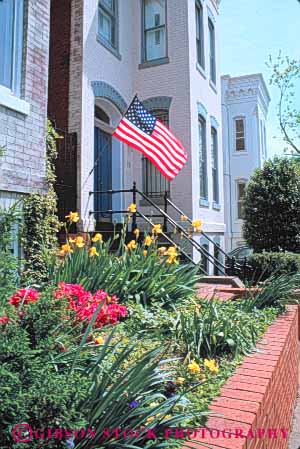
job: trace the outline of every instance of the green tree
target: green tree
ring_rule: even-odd
[[[272,160],[266,161],[262,169],[257,169],[252,176],[245,193],[244,202],[244,236],[249,246],[253,248],[255,252],[270,251],[278,252],[283,251],[300,252],[300,171],[299,164],[293,159],[285,157],[280,158],[276,157]]]

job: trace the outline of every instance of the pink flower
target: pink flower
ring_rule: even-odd
[[[6,316],[2,316],[1,318],[0,316],[0,325],[4,325],[8,324],[9,320],[10,319]]]
[[[29,303],[33,303],[37,301],[40,296],[40,295],[36,290],[29,288],[27,289],[19,289],[15,294],[10,297],[9,302],[10,304],[15,306],[17,308],[23,302],[24,305]]]

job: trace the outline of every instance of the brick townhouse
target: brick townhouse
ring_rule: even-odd
[[[123,210],[131,201],[131,195],[121,193],[112,197],[91,195],[92,190],[129,189],[135,180],[138,188],[157,204],[162,206],[164,192],[168,191],[170,197],[189,217],[204,219],[204,229],[216,245],[224,246],[223,158],[222,153],[220,66],[219,59],[219,2],[215,0],[85,0],[51,0],[51,27],[49,97],[49,115],[59,128],[77,136],[76,176],[76,204],[82,218],[81,229],[101,229],[101,222],[121,219],[120,215],[106,216],[93,215],[89,212],[106,209]],[[135,93],[152,112],[164,121],[183,143],[188,152],[188,163],[172,183],[168,183],[151,164],[137,152],[112,137],[112,133],[131,101]],[[141,198],[137,198],[137,205],[143,213],[150,215],[156,212]],[[212,242],[199,234],[195,238],[212,253],[215,249]]]
[[[7,207],[23,195],[45,191],[45,138],[47,111],[48,74],[50,17],[50,0],[0,0],[0,147],[4,150],[4,154],[0,158],[0,207]]]

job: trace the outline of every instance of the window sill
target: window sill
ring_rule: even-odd
[[[220,211],[221,209],[221,205],[219,203],[213,202],[213,205],[212,206],[214,210]]]
[[[118,59],[121,60],[122,58],[118,50],[110,45],[106,40],[101,37],[102,36],[98,34],[97,37],[97,41],[103,46],[112,54]]]
[[[233,153],[234,156],[246,155],[244,156],[248,155],[248,151],[244,150],[238,151],[234,150]]]
[[[196,66],[196,68],[197,70],[204,79],[208,78],[206,76],[205,70],[197,61]]]
[[[209,82],[209,84],[213,91],[217,94],[218,92],[217,93],[217,88],[215,84],[211,79]]]
[[[209,208],[210,204],[211,203],[207,200],[205,199],[201,199],[199,200],[199,204],[201,207],[205,207]]]
[[[0,86],[0,105],[13,110],[27,116],[28,115],[30,114],[30,105],[28,102],[17,97],[7,88],[3,86]]]
[[[146,61],[138,65],[139,69],[143,69],[157,66],[165,64],[167,64],[170,62],[169,57],[165,57],[161,58],[149,61]]]

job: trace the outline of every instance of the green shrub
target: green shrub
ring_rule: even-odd
[[[246,189],[244,200],[244,236],[247,243],[256,252],[268,251],[273,252],[285,251],[300,252],[300,178],[299,165],[293,159],[276,157],[272,160],[266,161],[262,169],[256,169]]]
[[[277,277],[283,274],[294,274],[300,271],[300,254],[285,252],[276,253],[272,252],[264,252],[262,253],[254,253],[248,258],[247,263],[251,269],[248,276],[249,280],[262,281],[268,278],[273,274],[276,273]]]
[[[122,301],[133,299],[139,303],[148,303],[153,300],[158,300],[162,303],[170,305],[175,302],[195,293],[195,285],[197,278],[197,269],[190,265],[181,265],[174,263],[166,263],[167,257],[160,257],[157,252],[157,245],[153,244],[147,248],[143,245],[139,245],[132,251],[127,250],[122,238],[118,250],[112,254],[111,249],[112,242],[96,242],[97,254],[94,258],[89,256],[89,247],[79,248],[74,245],[71,253],[64,257],[56,267],[55,257],[49,266],[49,277],[56,286],[61,280],[67,283],[78,283],[88,290],[94,292],[102,288],[111,294],[116,294]],[[143,254],[147,249],[147,257]]]

